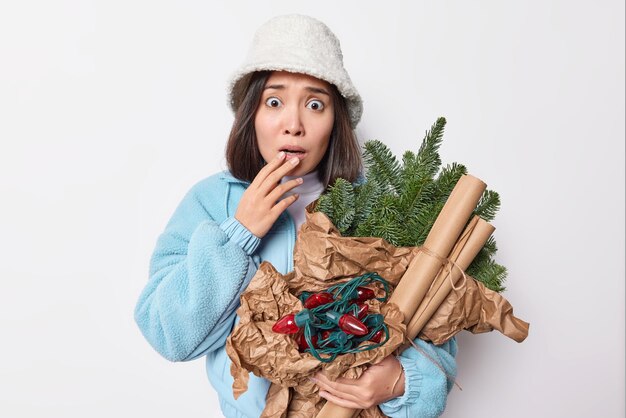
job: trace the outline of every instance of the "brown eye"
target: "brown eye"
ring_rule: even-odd
[[[319,100],[312,100],[307,104],[307,108],[318,111],[324,109],[324,103]]]
[[[276,108],[281,106],[282,104],[282,103],[278,98],[274,97],[271,97],[266,100],[265,104],[270,107]]]

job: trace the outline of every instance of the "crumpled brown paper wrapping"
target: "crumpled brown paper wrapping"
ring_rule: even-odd
[[[271,263],[263,262],[241,298],[241,306],[238,310],[240,321],[227,340],[226,350],[232,361],[231,372],[234,378],[233,391],[236,398],[246,390],[250,371],[275,383],[269,392],[263,417],[282,417],[289,405],[294,412],[288,415],[292,417],[309,417],[314,415],[324,402],[319,403],[317,387],[307,378],[322,368],[332,380],[341,375],[356,378],[362,373],[362,367],[355,367],[369,363],[376,363],[392,353],[403,341],[406,329],[402,321],[402,315],[394,305],[382,305],[376,301],[370,301],[370,312],[382,312],[389,328],[390,336],[388,343],[376,350],[338,356],[332,363],[322,363],[307,353],[300,353],[296,342],[293,336],[274,333],[271,328],[277,320],[286,314],[299,311],[303,308],[299,299],[292,294],[289,284],[295,278],[293,272],[284,276],[275,270]],[[289,393],[289,387],[293,388],[293,393]]]
[[[461,330],[465,329],[476,334],[497,330],[520,344],[528,336],[529,324],[514,316],[511,304],[497,292],[485,287],[482,283],[468,276],[468,280],[452,291],[440,306],[434,315],[426,324],[419,335],[421,339],[430,341],[437,345],[443,344]]]
[[[367,363],[377,363],[403,344],[406,330],[402,314],[394,304],[381,305],[376,301],[370,301],[371,312],[382,312],[390,333],[390,340],[380,348],[355,354],[340,355],[332,363],[321,363],[310,354],[300,353],[294,337],[275,333],[270,329],[281,316],[303,309],[297,296],[303,291],[317,292],[368,272],[376,272],[388,281],[393,290],[418,250],[413,247],[396,247],[379,238],[343,237],[328,218],[321,212],[310,213],[310,205],[306,221],[300,229],[294,250],[294,271],[282,276],[270,263],[263,263],[241,297],[241,305],[237,312],[241,320],[227,339],[226,350],[232,361],[231,372],[234,378],[233,391],[236,398],[247,389],[248,371],[272,381],[262,417],[314,417],[326,401],[317,395],[317,387],[307,378],[321,369],[331,379],[338,377],[359,378]],[[475,333],[497,329],[517,341],[521,336],[519,326],[524,323],[513,316],[509,304],[503,297],[470,278],[444,302],[424,328],[418,337],[441,344],[466,327]],[[376,406],[360,412],[359,417],[385,417]]]

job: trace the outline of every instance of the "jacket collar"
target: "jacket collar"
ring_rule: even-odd
[[[229,183],[232,183],[245,184],[247,185],[251,183],[237,178],[232,175],[228,170],[225,170],[220,173],[219,178]]]

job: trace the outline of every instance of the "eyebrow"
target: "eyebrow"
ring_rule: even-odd
[[[317,87],[310,86],[306,86],[305,89],[310,92],[322,94],[324,94],[330,97],[330,95],[325,89]],[[285,89],[285,85],[279,84],[271,84],[273,85],[268,85],[264,87],[264,90],[271,89],[283,90]]]

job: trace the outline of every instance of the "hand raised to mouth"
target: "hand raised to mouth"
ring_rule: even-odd
[[[259,238],[264,237],[271,228],[280,215],[285,210],[298,199],[299,195],[295,194],[279,200],[288,191],[302,184],[302,178],[297,178],[281,184],[280,180],[297,166],[300,161],[297,157],[288,158],[287,152],[281,151],[274,159],[261,169],[253,181],[243,194],[234,217],[253,234]]]

